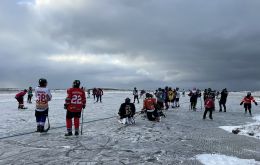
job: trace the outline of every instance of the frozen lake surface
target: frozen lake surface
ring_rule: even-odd
[[[230,93],[227,104],[227,113],[215,111],[213,115],[214,120],[202,120],[203,111],[200,108],[201,104],[199,99],[197,104],[198,111],[189,111],[189,97],[181,97],[181,107],[177,109],[170,109],[164,113],[168,116],[159,123],[151,122],[146,120],[140,115],[136,116],[136,125],[124,126],[118,123],[116,116],[119,107],[126,97],[132,98],[132,92],[109,91],[105,91],[103,99],[103,103],[94,103],[93,97],[87,100],[87,107],[84,111],[84,122],[83,135],[78,137],[64,138],[65,129],[65,116],[66,112],[63,108],[64,100],[66,96],[65,91],[52,92],[54,98],[50,103],[49,118],[52,127],[46,135],[41,135],[38,133],[32,133],[36,128],[34,113],[34,104],[25,104],[29,108],[25,110],[17,110],[17,103],[14,98],[15,92],[0,93],[0,98],[1,121],[0,130],[1,145],[0,158],[0,164],[109,164],[113,165],[120,164],[188,164],[206,164],[207,160],[213,161],[220,164],[224,162],[227,165],[236,162],[247,164],[259,164],[260,160],[260,146],[259,139],[242,135],[236,135],[219,128],[222,126],[239,126],[257,122],[255,120],[260,114],[259,107],[253,106],[252,112],[255,118],[245,116],[243,107],[238,105],[246,92],[242,92]],[[142,100],[140,104],[136,104],[137,112],[142,108]],[[252,94],[259,96],[259,93]]]

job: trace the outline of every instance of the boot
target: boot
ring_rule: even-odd
[[[36,132],[40,132],[40,126],[38,124]]]
[[[44,132],[44,126],[39,126],[39,132],[42,132],[40,133]]]
[[[75,136],[78,136],[79,135],[79,131],[76,130],[75,132]]]
[[[67,136],[72,136],[73,135],[72,132],[68,132],[64,135]]]

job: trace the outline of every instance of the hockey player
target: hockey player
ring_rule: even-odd
[[[15,97],[18,102],[18,109],[26,109],[24,106],[24,97],[27,92],[27,91],[25,88],[24,90],[18,93],[17,93]]]
[[[135,103],[136,98],[137,100],[139,105],[139,100],[138,91],[136,87],[135,86],[133,92],[134,98],[134,102],[132,103]]]
[[[143,107],[142,111],[146,112],[147,116],[147,118],[151,121],[158,121],[158,122],[160,121],[160,117],[157,110],[156,105],[157,107],[156,103],[156,99],[151,97],[153,96],[152,95],[148,93],[146,93],[146,98],[143,103]]]
[[[226,88],[225,89],[224,88],[220,94],[220,95],[219,108],[220,106],[219,112],[222,112],[222,104],[224,108],[224,112],[226,112],[226,103],[228,95],[228,92]]]
[[[86,104],[86,100],[85,93],[80,87],[80,82],[79,80],[75,80],[73,83],[73,87],[68,89],[67,92],[67,96],[65,100],[64,109],[68,110],[67,111],[66,116],[66,120],[67,134],[66,132],[65,136],[72,136],[72,118],[74,118],[75,135],[78,136],[79,134],[79,129],[81,113],[82,109],[85,109]]]
[[[102,102],[103,90],[100,88],[98,88],[96,92],[96,98],[97,98],[96,102],[100,101],[100,104]]]
[[[31,98],[32,100],[33,95],[33,92],[32,87],[29,87],[27,101],[27,103],[32,103]]]
[[[180,107],[179,101],[180,99],[180,94],[179,89],[177,86],[175,93],[176,93],[175,100],[175,107]]]
[[[46,119],[46,118],[48,115],[49,105],[48,107],[48,102],[51,100],[52,96],[49,89],[47,87],[47,80],[43,78],[40,78],[39,81],[39,86],[35,88],[36,104],[35,114],[37,125],[37,132],[45,132],[44,127]]]
[[[213,118],[212,115],[212,112],[214,108],[214,103],[213,99],[211,95],[207,95],[205,101],[205,110],[203,115],[203,119],[206,119],[206,115],[209,110],[209,117],[212,121]]]
[[[163,110],[164,108],[164,99],[163,94],[164,96],[163,92],[164,94],[163,89],[159,88],[158,89],[158,90],[155,96],[156,96],[157,99],[157,103],[158,109]]]
[[[253,96],[251,96],[251,92],[249,92],[248,91],[247,96],[246,95],[242,101],[241,101],[240,105],[243,105],[244,103],[245,113],[246,115],[248,109],[250,116],[252,116],[251,109],[251,102],[254,102],[256,106],[257,105],[258,105]]]
[[[172,90],[171,86],[168,91],[169,107],[170,106],[172,102],[172,108],[174,108],[175,92]]]
[[[134,124],[134,121],[133,116],[134,116],[136,111],[135,104],[131,103],[131,100],[128,98],[126,98],[125,101],[126,102],[121,104],[121,105],[118,113],[120,117],[120,123],[125,124]]]
[[[196,89],[197,88],[193,88],[192,92],[191,90],[190,93],[187,95],[190,96],[190,109],[196,111],[197,107],[196,109],[197,102],[197,98],[198,100],[199,95]]]

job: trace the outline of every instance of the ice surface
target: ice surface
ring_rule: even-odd
[[[240,159],[236,157],[229,156],[216,154],[200,154],[202,155],[197,155],[196,157],[199,161],[205,165],[260,165],[260,162],[258,162],[253,159]]]
[[[228,155],[242,159],[260,161],[260,146],[259,139],[229,133],[218,127],[223,126],[231,126],[251,124],[255,123],[259,118],[260,113],[259,108],[253,105],[252,111],[255,118],[245,116],[243,108],[239,104],[246,92],[231,92],[227,102],[227,112],[218,113],[218,105],[216,104],[217,109],[213,114],[214,121],[208,119],[202,120],[203,111],[201,107],[203,100],[199,99],[196,112],[189,110],[189,100],[188,96],[180,98],[181,108],[165,110],[166,118],[162,118],[161,123],[147,121],[142,115],[136,115],[135,119],[136,125],[125,126],[119,123],[116,117],[120,105],[128,96],[133,100],[132,91],[104,91],[103,103],[95,103],[92,97],[87,100],[87,106],[84,112],[84,120],[83,135],[78,137],[64,138],[65,128],[65,111],[63,107],[66,92],[61,90],[53,92],[53,99],[50,103],[49,119],[50,117],[51,128],[45,136],[38,133],[32,133],[36,128],[34,113],[34,108],[35,104],[25,104],[29,108],[25,110],[18,110],[16,101],[14,98],[15,92],[0,93],[0,108],[1,114],[0,118],[1,122],[0,127],[0,164],[105,164],[110,164],[114,165],[121,164],[181,164],[185,165],[194,164],[202,164],[197,160],[191,159],[198,155],[205,154],[218,153],[221,155]],[[138,112],[142,105],[142,100],[139,104],[135,104]],[[28,134],[21,136],[7,137],[11,135],[16,135],[27,132]],[[231,159],[225,162],[231,162]]]

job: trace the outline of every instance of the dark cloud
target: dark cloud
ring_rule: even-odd
[[[1,62],[0,85],[6,87],[23,87],[30,83],[37,83],[38,77],[46,77],[51,81],[50,86],[54,88],[65,88],[75,79],[82,79],[88,87],[95,86],[129,88],[136,86],[143,88],[153,88],[166,85],[179,86],[185,88],[191,88],[195,86],[202,88],[210,87],[220,89],[226,87],[233,90],[255,90],[260,89],[259,79],[260,68],[258,64],[260,49],[260,24],[258,20],[260,3],[256,0],[249,1],[235,0],[227,1],[223,0],[217,1],[210,1],[200,0],[196,1],[166,0],[162,1],[154,0],[133,0],[129,1],[111,0],[105,1],[83,0],[59,0],[51,1],[47,0],[27,1],[6,1],[1,1],[0,20],[4,26],[0,26],[0,58]],[[72,56],[80,58],[76,61]]]

